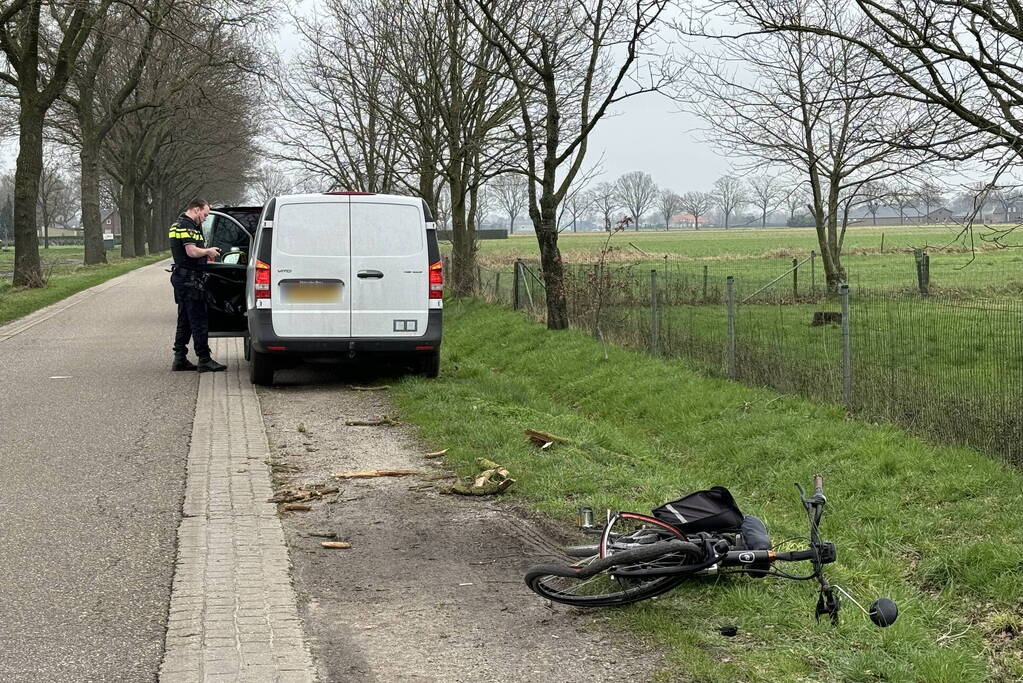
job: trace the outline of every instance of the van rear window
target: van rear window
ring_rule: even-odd
[[[361,203],[353,203],[351,207],[352,237],[352,255],[357,256],[376,256],[381,255],[408,256],[424,252],[425,227],[421,213],[417,207],[405,204]]]
[[[279,207],[274,225],[278,251],[297,256],[349,256],[348,215],[348,204],[338,202],[325,202],[323,203],[307,203],[285,204]]]

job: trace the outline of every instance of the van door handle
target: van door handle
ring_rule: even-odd
[[[357,277],[363,279],[369,279],[367,278],[378,279],[383,278],[384,274],[382,272],[375,270],[366,270],[357,272]]]

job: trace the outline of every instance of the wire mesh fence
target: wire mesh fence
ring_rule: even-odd
[[[570,324],[606,342],[670,358],[679,358],[705,373],[845,406],[849,411],[869,419],[890,421],[938,441],[975,447],[1015,463],[1023,463],[1023,304],[1013,297],[960,297],[956,291],[923,294],[918,286],[885,291],[851,286],[838,294],[826,292],[819,271],[809,278],[805,263],[798,262],[774,279],[731,277],[693,263],[661,262],[567,265],[565,271]],[[517,261],[511,269],[481,269],[479,297],[517,309],[539,321],[546,320],[546,301],[542,274],[536,262]]]

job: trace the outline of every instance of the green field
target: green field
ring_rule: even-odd
[[[865,418],[891,421],[940,442],[969,445],[1014,462],[1023,462],[1023,308],[1018,297],[1023,290],[1023,254],[1014,250],[981,251],[971,264],[967,253],[931,253],[931,296],[921,297],[917,289],[915,260],[910,253],[859,253],[845,258],[852,279],[850,302],[851,369],[849,409]],[[638,235],[652,245],[677,249],[667,259],[611,260],[598,279],[593,266],[571,261],[566,269],[570,317],[574,327],[596,334],[599,307],[599,333],[607,342],[639,350],[654,350],[650,304],[651,269],[657,269],[660,332],[655,349],[662,355],[685,359],[691,366],[713,376],[728,377],[726,275],[736,276],[736,379],[832,403],[844,403],[842,335],[839,326],[810,327],[815,312],[841,310],[836,298],[825,295],[818,270],[814,279],[801,267],[794,296],[791,275],[756,293],[790,265],[792,260],[757,256],[775,240],[813,240],[810,231],[714,231]],[[481,269],[481,297],[512,305],[513,270],[503,259]],[[527,273],[519,287],[519,304],[539,320],[544,318],[544,297],[540,278]],[[566,253],[584,257],[600,236],[586,235],[563,238]],[[520,246],[524,258],[533,244],[521,239],[480,243],[484,253]],[[719,248],[719,257],[678,255],[683,246],[698,243],[703,254]],[[881,231],[862,229],[850,232],[849,243],[869,241]],[[921,244],[936,234],[923,228],[903,229]],[[637,236],[623,232],[611,238],[613,243]]]
[[[918,226],[850,227],[844,244],[843,259],[851,286],[872,289],[912,288],[916,286],[916,269],[913,248],[928,248],[931,285],[936,291],[961,291],[994,290],[1013,294],[1023,291],[1023,253],[1011,248],[999,248],[981,239],[986,228],[977,227],[974,238],[978,251],[971,252],[968,237],[960,236],[958,227]],[[636,263],[647,269],[673,267],[699,272],[706,266],[711,277],[735,276],[740,290],[752,291],[790,269],[793,257],[802,261],[818,248],[815,231],[807,228],[784,229],[746,229],[656,232],[621,232],[611,237],[611,261]],[[507,268],[517,258],[537,261],[538,249],[534,235],[517,235],[505,240],[480,241],[480,262],[484,268]],[[597,261],[607,235],[599,233],[562,233],[558,242],[566,263],[591,263]],[[823,269],[818,259],[812,279],[809,263],[801,267],[799,277],[802,287],[823,286]],[[884,252],[880,251],[884,234]]]
[[[417,424],[433,449],[449,449],[446,458],[463,476],[476,472],[474,458],[485,457],[506,465],[517,482],[510,495],[564,522],[567,529],[578,506],[645,511],[690,491],[722,483],[732,490],[744,512],[765,518],[774,540],[805,536],[807,525],[792,482],[807,482],[816,471],[825,474],[829,505],[821,533],[837,544],[839,559],[829,576],[860,599],[889,595],[901,605],[900,621],[886,631],[875,628],[847,600],[839,628],[813,621],[813,585],[739,577],[690,583],[655,601],[591,613],[631,627],[638,639],[659,641],[668,652],[663,681],[1011,681],[1023,679],[1023,619],[1019,607],[1023,579],[1023,474],[975,451],[929,445],[889,425],[872,425],[847,418],[843,409],[701,376],[679,363],[613,347],[607,349],[583,331],[551,332],[513,312],[477,303],[451,301],[445,310],[446,334],[439,380],[407,380],[394,389],[402,417]],[[543,451],[533,448],[522,432],[529,427],[574,440]],[[726,639],[717,633],[721,624],[737,624],[740,636]],[[507,559],[523,568],[546,557]]]
[[[14,320],[62,299],[136,268],[167,258],[167,252],[130,259],[123,259],[114,251],[107,251],[108,264],[87,266],[82,265],[84,251],[82,247],[52,247],[48,249],[39,249],[43,275],[47,282],[46,286],[41,288],[14,288],[11,283],[14,266],[14,249],[0,249],[0,324]]]

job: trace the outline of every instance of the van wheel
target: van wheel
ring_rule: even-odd
[[[439,349],[422,357],[419,361],[419,375],[429,378],[435,378],[439,376],[440,354]]]
[[[245,360],[250,362],[251,358],[251,339],[247,334],[243,340],[243,355]]]
[[[252,351],[249,363],[249,376],[252,384],[262,386],[272,386],[275,368],[273,359],[269,355]]]

